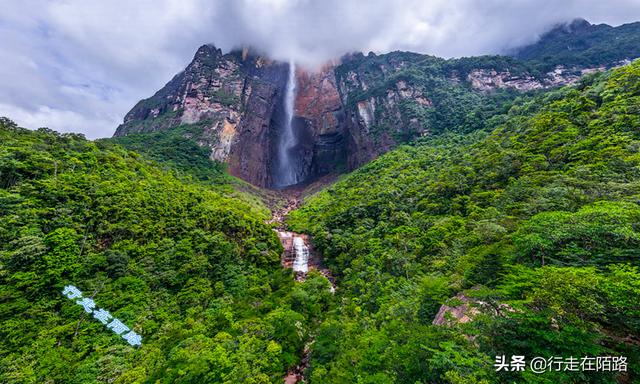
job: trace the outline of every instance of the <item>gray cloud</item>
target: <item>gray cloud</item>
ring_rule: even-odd
[[[563,1],[551,0],[394,0],[326,0],[322,1],[300,0],[113,0],[106,2],[89,2],[81,0],[0,0],[0,58],[0,115],[5,115],[30,128],[46,126],[62,131],[81,132],[92,138],[110,136],[125,114],[139,99],[150,96],[188,63],[198,46],[204,43],[212,43],[226,51],[236,46],[251,45],[277,59],[293,59],[301,64],[312,66],[351,51],[375,51],[408,50],[448,57],[496,53],[533,41],[552,25],[577,17],[598,23],[603,22],[614,25],[640,20],[640,3],[636,0],[567,0]]]

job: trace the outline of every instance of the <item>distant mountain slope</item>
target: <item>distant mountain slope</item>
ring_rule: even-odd
[[[529,91],[539,91],[574,83],[584,74],[618,65],[624,60],[638,56],[640,43],[637,23],[614,28],[604,25],[593,26],[585,21],[578,21],[546,33],[539,42],[516,52],[513,56],[482,56],[447,60],[428,55],[406,52],[395,52],[379,55],[349,54],[313,73],[298,67],[295,72],[296,92],[293,123],[297,141],[293,149],[297,179],[309,182],[325,174],[352,170],[397,146],[423,136],[435,136],[447,131],[468,132],[483,128],[485,119],[500,110],[502,103]],[[231,174],[260,187],[275,187],[274,174],[280,168],[277,163],[285,117],[284,95],[288,79],[289,63],[278,62],[262,56],[248,48],[225,53],[211,45],[203,45],[196,53],[191,63],[153,96],[138,103],[126,116],[115,136],[154,133],[150,140],[157,142],[158,133],[173,131],[172,136],[180,132],[202,147],[211,160],[226,163]]]
[[[542,35],[539,41],[531,45],[517,49],[511,54],[516,58],[533,62],[543,71],[548,71],[559,65],[567,67],[610,67],[640,57],[640,22],[626,24],[615,27],[604,24],[591,24],[583,19],[577,19],[569,23],[561,25]]]
[[[342,304],[322,325],[311,355],[310,383],[376,382],[381,383],[628,383],[640,381],[640,313],[637,300],[640,287],[640,61],[613,71],[589,76],[572,88],[564,88],[531,98],[519,98],[505,114],[493,116],[486,124],[494,130],[464,135],[447,134],[396,149],[362,167],[306,201],[305,206],[291,213],[289,222],[294,230],[309,233],[336,277]],[[497,372],[493,364],[501,355],[534,357],[626,356],[630,364],[626,373],[549,371],[537,375],[528,368],[523,372]]]
[[[542,81],[528,76],[523,65],[510,58],[483,57],[472,60],[449,61],[425,55],[395,52],[385,55],[349,55],[337,63],[329,63],[317,73],[298,68],[296,72],[296,92],[294,122],[299,142],[295,149],[302,164],[302,175],[307,181],[327,173],[352,169],[402,143],[423,135],[438,134],[448,128],[457,127],[462,120],[469,120],[469,130],[477,129],[483,117],[499,106],[499,101],[509,98],[512,89],[528,90],[545,87]],[[212,160],[227,163],[230,173],[261,187],[272,187],[278,145],[284,118],[284,95],[289,67],[287,63],[279,63],[257,55],[249,49],[224,54],[210,44],[200,48],[187,68],[153,96],[138,103],[127,115],[115,135],[123,145],[134,144],[122,136],[151,134],[148,138],[151,143],[159,143],[163,131],[175,139],[180,134],[201,146]],[[471,72],[475,69],[492,69],[509,68],[513,73],[500,73],[498,82],[492,82],[491,76]],[[145,136],[137,136],[136,141],[143,144]]]

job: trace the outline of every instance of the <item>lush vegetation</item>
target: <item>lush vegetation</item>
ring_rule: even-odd
[[[579,19],[567,25],[558,26],[542,36],[539,41],[531,45],[523,47],[514,52],[514,56],[527,61],[542,72],[546,72],[558,65],[569,67],[575,66],[582,67],[591,67],[608,66],[625,59],[631,60],[640,57],[640,23],[638,22],[612,27],[606,24],[592,25],[587,21]]]
[[[494,56],[448,60],[403,52],[351,57],[336,69],[337,81],[349,84],[347,108],[356,108],[359,101],[376,99],[378,115],[370,132],[406,143],[426,131],[432,135],[391,151],[317,194],[289,216],[288,224],[296,231],[309,233],[337,281],[337,293],[331,294],[327,278],[312,272],[302,284],[280,265],[281,244],[266,220],[270,213],[250,187],[226,174],[223,166],[209,159],[209,152],[197,144],[203,130],[200,124],[178,125],[176,111],[166,111],[166,97],[183,81],[179,74],[164,92],[138,105],[141,119],[160,112],[157,122],[142,122],[134,135],[90,142],[80,135],[21,129],[5,118],[0,123],[0,383],[277,383],[301,359],[306,343],[312,352],[306,380],[311,383],[635,383],[640,377],[640,63],[583,78],[577,86],[536,94],[518,94],[510,91],[478,92],[462,81],[471,69],[486,68],[540,76],[548,63],[591,64],[614,60],[621,50],[632,52],[633,37],[615,42],[610,55],[602,51],[610,29],[598,26],[592,35],[554,31],[567,39],[584,36],[584,55],[568,60],[561,45],[540,44],[523,60]],[[627,373],[496,371],[493,363],[498,356],[559,357],[626,356],[629,365]],[[132,347],[61,293],[67,284],[75,285],[143,337],[141,348]],[[213,96],[226,104],[238,102],[222,92]],[[389,97],[389,90],[413,94],[405,99]],[[368,87],[353,85],[351,71]],[[451,308],[437,318],[443,304]],[[215,54],[205,65],[215,66]]]
[[[0,383],[268,383],[281,381],[287,369],[298,362],[309,333],[329,305],[330,295],[326,279],[316,275],[303,284],[294,282],[291,273],[280,268],[281,245],[271,228],[263,223],[269,212],[264,207],[227,194],[228,186],[201,181],[154,162],[109,141],[89,142],[79,135],[57,133],[44,129],[33,132],[18,127],[7,119],[0,120],[0,341]],[[74,284],[103,308],[143,336],[141,348],[132,347],[61,293],[66,284]]]
[[[201,137],[204,126],[211,122],[207,120],[194,124],[183,124],[172,129],[146,133],[139,133],[99,140],[98,143],[105,145],[109,143],[115,143],[140,154],[144,157],[153,161],[165,171],[174,173],[180,177],[200,182],[208,187],[228,196],[237,198],[255,207],[260,207],[264,210],[264,203],[267,202],[271,205],[277,204],[279,197],[267,190],[259,189],[244,181],[229,175],[224,164],[210,158],[211,150],[198,144],[197,138]]]
[[[338,280],[340,304],[326,316],[313,347],[309,376],[310,383],[595,383],[638,382],[640,369],[640,204],[640,62],[614,71],[585,78],[574,88],[565,88],[531,98],[518,98],[506,113],[486,120],[487,131],[464,136],[452,133],[398,148],[365,166],[309,199],[303,207],[292,213],[288,222],[295,230],[309,232]],[[495,372],[493,364],[497,355],[515,355],[551,357],[627,356],[629,365],[627,374],[580,372]],[[431,324],[442,303],[458,308],[466,302],[452,298],[462,291],[467,298],[466,305],[475,308],[472,321],[464,323],[453,318],[441,325]]]
[[[369,128],[371,136],[376,139],[386,136],[392,137],[397,143],[406,143],[425,133],[437,135],[447,131],[468,132],[483,128],[487,118],[501,111],[502,105],[520,94],[512,89],[497,89],[492,92],[482,92],[472,88],[466,80],[469,72],[475,69],[508,69],[515,74],[527,72],[527,67],[516,59],[500,56],[488,56],[450,60],[407,52],[392,52],[384,55],[353,55],[335,69],[337,82],[347,84],[345,95],[346,107],[353,109],[358,102],[374,100],[376,113],[374,125]],[[412,94],[412,97],[401,97],[398,101],[388,95],[392,92]],[[357,82],[352,77],[353,73],[357,74]],[[407,88],[401,90],[402,84]]]
[[[189,124],[181,125],[173,129],[147,133],[130,134],[103,140],[113,142],[121,145],[128,149],[138,152],[170,169],[181,173],[190,175],[199,180],[217,184],[228,184],[233,181],[224,171],[223,164],[210,159],[210,149],[198,145],[196,138],[201,136],[203,127],[207,122],[196,124]]]
[[[513,89],[495,89],[490,92],[476,90],[470,85],[469,74],[482,69],[488,75],[493,71],[514,78],[547,84],[551,79],[548,73],[563,65],[568,74],[581,75],[581,69],[618,66],[624,60],[640,57],[640,22],[613,27],[604,24],[592,25],[583,20],[577,20],[572,23],[559,26],[546,33],[535,43],[515,50],[510,56],[481,56],[450,59],[399,51],[380,55],[369,53],[348,55],[334,71],[348,110],[355,111],[359,103],[367,102],[375,106],[376,114],[367,130],[374,142],[383,143],[391,141],[398,143],[407,143],[424,134],[437,135],[447,131],[464,133],[483,128],[487,118],[495,114],[506,103],[518,95]]]

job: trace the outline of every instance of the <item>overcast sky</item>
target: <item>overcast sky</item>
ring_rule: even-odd
[[[85,0],[0,0],[0,115],[9,117],[21,125],[30,128],[45,126],[64,132],[81,132],[92,138],[111,136],[125,114],[139,100],[150,96],[187,65],[200,44],[212,43],[226,51],[238,45],[252,45],[278,59],[293,59],[302,64],[311,65],[354,51],[383,53],[393,50],[407,50],[447,57],[495,53],[533,41],[543,32],[558,23],[581,16],[593,23],[621,24],[640,20],[640,0],[406,0],[130,0],[89,1]]]

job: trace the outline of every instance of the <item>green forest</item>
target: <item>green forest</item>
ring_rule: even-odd
[[[304,284],[294,282],[291,271],[280,268],[281,245],[273,231],[263,222],[270,214],[266,207],[228,185],[205,182],[152,161],[108,141],[91,142],[76,134],[59,134],[46,129],[31,131],[17,127],[7,119],[0,121],[0,359],[0,383],[280,383],[288,367],[297,362],[308,334],[329,304],[328,282],[322,277],[308,279]],[[143,337],[141,347],[133,347],[84,312],[83,308],[61,294],[65,285],[74,285]]]
[[[456,117],[432,135],[392,150],[305,199],[303,205],[289,214],[287,225],[296,232],[309,234],[335,279],[335,294],[327,278],[313,271],[302,282],[281,265],[282,246],[273,228],[266,194],[228,175],[223,165],[208,160],[206,152],[185,136],[186,130],[92,141],[82,135],[21,128],[5,117],[0,123],[0,383],[281,383],[288,370],[300,363],[306,348],[310,351],[305,383],[413,384],[566,383],[639,383],[640,374],[640,60],[619,69],[585,76],[576,85],[534,94],[499,93],[471,102],[473,108],[451,107]],[[629,365],[625,372],[555,371],[495,371],[497,356],[537,357],[623,356]],[[72,284],[142,337],[142,346],[131,346],[61,293]],[[466,320],[456,317],[454,309],[463,309]]]
[[[640,62],[614,71],[582,78],[580,84],[536,96],[516,98],[505,114],[495,115],[487,121],[487,129],[467,136],[450,133],[396,149],[356,171],[306,201],[304,206],[290,215],[289,224],[297,231],[310,233],[338,281],[339,300],[321,325],[313,350],[309,376],[310,383],[599,383],[640,382],[640,192]],[[493,363],[497,355],[534,357],[627,356],[629,364],[628,373],[622,377],[600,372],[496,372]],[[473,321],[461,322],[451,319],[440,325],[431,324],[442,303],[455,307],[465,304],[474,309]]]

